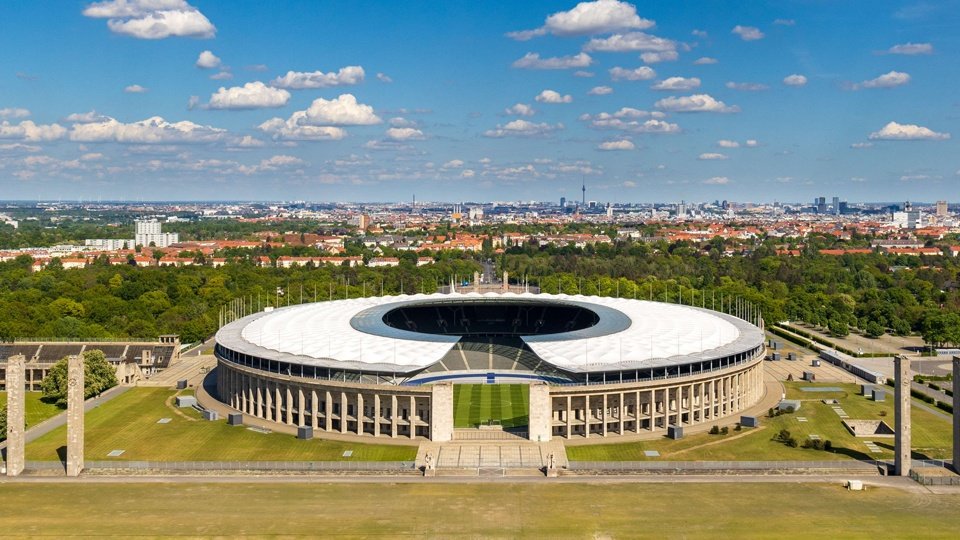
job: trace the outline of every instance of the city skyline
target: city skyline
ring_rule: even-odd
[[[748,202],[811,201],[820,195],[860,202],[948,199],[960,176],[955,128],[958,104],[949,82],[958,76],[956,24],[958,2],[877,2],[864,4],[756,3],[736,10],[712,1],[675,5],[617,2],[446,3],[437,9],[406,11],[407,6],[369,2],[216,3],[191,0],[110,0],[63,3],[55,13],[37,3],[7,3],[0,10],[8,27],[0,42],[0,181],[5,199],[405,201],[416,193],[426,200],[578,200],[585,182],[588,200],[631,202],[729,200]]]

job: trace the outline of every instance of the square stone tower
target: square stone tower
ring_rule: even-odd
[[[25,358],[22,354],[8,357],[6,373],[7,407],[7,439],[6,476],[18,476],[24,470],[25,422],[25,373],[24,368]]]
[[[895,370],[895,476],[908,476],[911,468],[911,395],[910,390],[912,379],[909,358],[903,355],[897,355],[894,360]]]
[[[529,427],[529,439],[536,442],[549,442],[552,437],[552,407],[550,395],[550,388],[548,384],[541,382],[538,382],[529,384],[529,409],[528,413]]]
[[[435,442],[447,442],[452,440],[454,427],[453,400],[453,384],[449,382],[442,382],[431,385],[430,439]]]
[[[66,475],[72,477],[78,476],[84,467],[84,392],[85,386],[83,357],[78,354],[68,357],[67,413],[67,454]]]

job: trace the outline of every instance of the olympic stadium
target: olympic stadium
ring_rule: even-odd
[[[221,400],[241,413],[269,421],[347,435],[447,441],[456,438],[454,387],[459,384],[523,385],[529,405],[523,436],[543,442],[553,438],[614,437],[711,422],[751,407],[763,396],[764,330],[743,318],[700,307],[621,298],[505,292],[464,293],[371,297],[296,305],[255,313],[224,325],[216,335],[217,391]]]

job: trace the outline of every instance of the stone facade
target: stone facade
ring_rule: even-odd
[[[736,415],[757,403],[763,397],[763,353],[750,362],[725,370],[696,375],[635,383],[596,386],[552,387],[550,394],[552,402],[552,435],[564,438],[583,437],[603,437],[666,430],[668,426],[694,425]]]
[[[25,435],[25,391],[24,370],[25,356],[19,355],[8,358],[6,375],[7,389],[7,434],[6,476],[17,476],[22,473],[25,463],[24,459]]]
[[[417,386],[401,386],[316,379],[266,372],[220,358],[217,370],[217,388],[219,399],[244,414],[270,421],[293,426],[311,426],[315,431],[364,436],[414,439],[418,437],[438,441],[451,440],[453,431],[453,385],[449,383]],[[536,382],[530,384],[529,439],[545,442],[555,437],[609,437],[664,430],[670,425],[695,425],[737,415],[758,402],[763,396],[763,350],[752,359],[731,367],[707,372],[631,383],[563,386]]]
[[[67,452],[66,475],[73,477],[79,476],[84,467],[84,392],[85,384],[83,356],[75,355],[68,358],[67,418]]]

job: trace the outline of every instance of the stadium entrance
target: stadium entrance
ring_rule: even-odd
[[[459,440],[476,439],[499,439],[498,433],[513,437],[527,438],[529,418],[529,386],[525,384],[454,384],[454,438]]]

